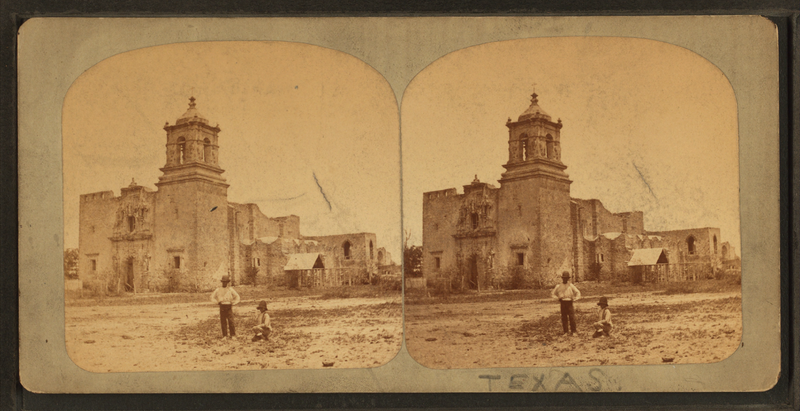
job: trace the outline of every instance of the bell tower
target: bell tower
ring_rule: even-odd
[[[164,172],[157,183],[157,205],[155,209],[155,226],[158,231],[156,238],[156,262],[169,270],[191,273],[200,282],[194,285],[203,288],[213,286],[222,274],[228,274],[231,258],[229,252],[232,248],[229,206],[227,199],[228,184],[222,175],[224,171],[219,165],[218,126],[212,126],[196,109],[195,97],[190,97],[188,110],[179,117],[174,125],[166,124],[166,163],[160,170]]]
[[[164,174],[159,179],[158,186],[189,180],[201,180],[228,188],[228,186],[221,174],[225,171],[219,167],[219,156],[218,133],[222,130],[217,126],[211,126],[208,120],[199,113],[196,108],[195,98],[191,96],[188,110],[177,120],[175,125],[165,124],[164,129],[167,133],[166,152],[166,165],[160,169]]]
[[[509,130],[508,145],[508,162],[502,166],[506,169],[499,181],[501,185],[498,204],[498,232],[511,233],[522,232],[527,240],[523,242],[512,240],[510,236],[503,236],[498,251],[507,253],[506,261],[513,261],[545,279],[560,275],[559,270],[572,267],[572,249],[570,179],[564,171],[567,167],[561,160],[560,132],[562,128],[561,119],[553,122],[550,116],[539,106],[538,95],[533,92],[530,105],[514,122],[509,118],[506,124]]]
[[[568,167],[561,162],[560,131],[563,125],[560,119],[556,122],[552,121],[550,116],[538,105],[538,95],[534,92],[531,96],[531,103],[527,110],[519,116],[518,121],[514,122],[509,118],[506,124],[509,130],[509,153],[508,162],[503,166],[507,171],[503,174],[500,183],[537,176],[544,176],[568,182],[568,175],[563,171]]]

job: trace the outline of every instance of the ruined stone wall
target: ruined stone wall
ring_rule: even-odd
[[[721,243],[720,228],[707,227],[703,228],[649,232],[647,234],[662,236],[664,243],[668,244],[670,262],[707,262],[717,264],[721,259]],[[693,236],[694,240],[695,251],[693,254],[689,252],[688,238]],[[717,245],[714,251],[714,238],[716,238]]]
[[[608,264],[612,274],[612,278],[617,281],[629,281],[629,274],[628,263],[632,256],[632,251],[627,248],[626,245],[625,235],[622,235],[615,240],[611,242]]]
[[[377,248],[376,262],[379,266],[388,265],[393,265],[394,263],[390,252],[389,252],[383,247]]]
[[[105,191],[81,195],[79,209],[79,249],[78,276],[85,283],[93,273],[113,270],[112,261],[113,251],[109,238],[112,237],[115,224],[115,214],[118,208],[119,199],[115,197],[112,191]],[[92,260],[96,261],[93,268]]]
[[[613,214],[618,218],[622,220],[622,232],[629,234],[641,234],[645,233],[643,217],[643,211],[633,211],[629,212],[625,212]]]
[[[570,206],[570,214],[572,238],[573,260],[573,281],[582,281],[587,278],[588,268],[586,261],[584,231],[582,224],[584,210],[577,202],[571,201]]]
[[[593,237],[597,235],[596,219],[594,215],[594,207],[593,203],[598,200],[587,200],[576,198],[571,198],[572,201],[580,212],[575,216],[579,218],[578,222],[582,235],[588,237]]]
[[[720,248],[720,257],[723,261],[726,260],[732,260],[737,258],[736,249],[730,243],[726,241],[727,242],[723,242]]]
[[[295,215],[291,215],[287,216],[270,218],[268,229],[271,232],[275,232],[279,236],[289,238],[301,238],[300,229],[300,218]]]
[[[600,274],[594,265],[597,261],[597,255],[599,252],[596,247],[596,240],[589,239],[586,237],[582,237],[581,245],[582,251],[584,257],[581,261],[580,268],[581,273],[579,277],[579,281],[600,281]]]
[[[239,214],[238,218],[238,228],[241,233],[242,241],[251,241],[261,237],[273,237],[300,238],[300,220],[298,216],[292,215],[280,217],[268,217],[262,213],[258,205],[251,203],[244,204],[230,203],[236,210]]]
[[[607,210],[600,200],[592,200],[594,219],[597,232],[596,233],[597,235],[605,233],[614,232],[623,233],[623,223],[621,218]]]
[[[239,216],[236,211],[236,208],[229,203],[226,208],[227,216],[228,242],[229,250],[228,262],[231,275],[236,284],[240,284],[244,269],[246,265],[242,264],[242,256],[245,251],[242,242],[241,234],[239,231],[239,226],[237,222]]]
[[[288,262],[290,251],[291,251],[285,242],[280,240],[277,240],[265,247],[264,259],[267,261],[262,262],[262,269],[264,276],[272,281],[277,285],[283,283],[285,279],[285,275],[284,268]]]
[[[600,200],[594,199],[583,200],[585,199],[571,198],[576,205],[583,210],[580,217],[581,227],[586,227],[586,230],[581,230],[585,236],[594,236],[605,233],[614,232],[624,232],[632,234],[644,234],[643,212],[639,211],[613,213],[606,209]]]
[[[259,269],[255,279],[257,284],[268,284],[271,277],[270,272],[270,245],[256,241],[248,245],[242,245],[242,251],[239,258],[239,264],[241,268],[241,277],[240,284],[246,282],[248,276],[247,271],[254,267]]]
[[[628,268],[627,264],[632,256],[632,252],[627,246],[627,236],[623,234],[618,235],[600,235],[594,242],[594,262],[601,265],[598,281],[628,281]]]
[[[447,270],[453,271],[457,269],[457,249],[454,234],[456,234],[460,211],[461,199],[455,188],[423,193],[423,253],[422,270],[423,276],[428,277],[434,276],[438,273]],[[439,268],[436,267],[436,257],[440,262]]]
[[[319,242],[318,251],[312,251],[325,253],[324,263],[326,268],[349,268],[364,275],[370,275],[375,274],[377,266],[377,260],[376,260],[378,248],[376,236],[374,233],[354,233],[348,234],[322,236],[310,236],[304,237],[304,240],[313,240]],[[348,259],[345,255],[344,246],[345,242],[349,242],[350,246],[350,255]],[[370,244],[372,244],[371,253],[370,250]]]

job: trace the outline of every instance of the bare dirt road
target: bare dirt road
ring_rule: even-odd
[[[558,303],[549,299],[438,304],[406,304],[406,341],[410,355],[424,366],[435,368],[530,367],[632,364],[661,364],[666,359],[674,363],[705,363],[721,361],[731,355],[741,344],[741,292],[733,292],[702,294],[665,295],[653,292],[608,295],[615,328],[610,338],[593,338],[591,324],[596,321],[597,298],[587,298],[575,303],[579,334],[575,336],[563,336]]]
[[[375,367],[387,363],[399,352],[402,340],[401,296],[389,297],[330,299],[323,300],[312,297],[283,297],[270,300],[269,309],[274,331],[269,341],[250,342],[253,332],[249,330],[255,323],[257,301],[243,301],[234,308],[238,339],[222,340],[217,306],[209,303],[138,304],[111,306],[66,306],[66,343],[69,356],[81,368],[95,372],[168,371],[255,369],[300,369],[323,368],[323,362],[332,362],[334,368],[352,368]]]

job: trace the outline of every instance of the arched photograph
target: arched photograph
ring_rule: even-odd
[[[402,100],[404,219],[406,231],[406,341],[410,356],[423,365],[434,368],[535,367],[719,362],[739,348],[742,329],[737,101],[729,81],[720,70],[704,58],[684,48],[657,41],[614,37],[561,37],[494,42],[455,51],[432,63],[412,80]]]
[[[89,69],[72,84],[63,105],[63,130],[66,314],[66,345],[71,359],[83,369],[101,372],[340,368],[363,368],[384,365],[398,353],[402,342],[400,261],[401,257],[398,109],[394,93],[381,74],[362,61],[343,52],[299,43],[277,42],[202,42],[173,44],[130,51],[107,59]]]

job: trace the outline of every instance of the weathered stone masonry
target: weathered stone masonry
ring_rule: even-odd
[[[298,216],[266,217],[255,204],[229,203],[227,196],[228,186],[219,163],[219,125],[211,126],[209,121],[197,112],[195,99],[191,98],[188,110],[172,125],[166,124],[165,163],[155,191],[132,182],[115,197],[111,190],[81,195],[79,230],[79,276],[83,281],[104,273],[117,280],[121,291],[155,290],[162,288],[172,274],[176,272],[193,283],[193,289],[205,289],[215,286],[222,275],[231,275],[235,283],[241,281],[244,271],[251,267],[259,268],[259,278],[262,282],[283,279],[283,269],[289,254],[319,252],[329,268],[344,267],[358,268],[368,277],[376,273],[376,265],[390,262],[384,248],[379,248],[374,234],[364,233],[306,238],[300,234],[300,220]],[[349,258],[344,258],[344,243],[351,244]]]
[[[466,279],[464,284],[470,288],[481,289],[497,286],[501,276],[513,269],[522,269],[541,280],[554,280],[563,271],[569,271],[579,280],[617,280],[626,278],[632,250],[643,248],[665,248],[670,262],[706,262],[714,264],[735,258],[735,252],[729,243],[721,243],[719,229],[713,228],[651,232],[645,231],[643,211],[612,213],[598,200],[572,198],[570,194],[571,181],[565,171],[567,167],[561,160],[561,120],[554,121],[538,104],[538,96],[534,93],[529,107],[515,122],[508,118],[508,159],[498,187],[480,181],[476,176],[472,183],[464,186],[463,195],[454,188],[423,193],[423,273],[427,278],[453,272]]]

